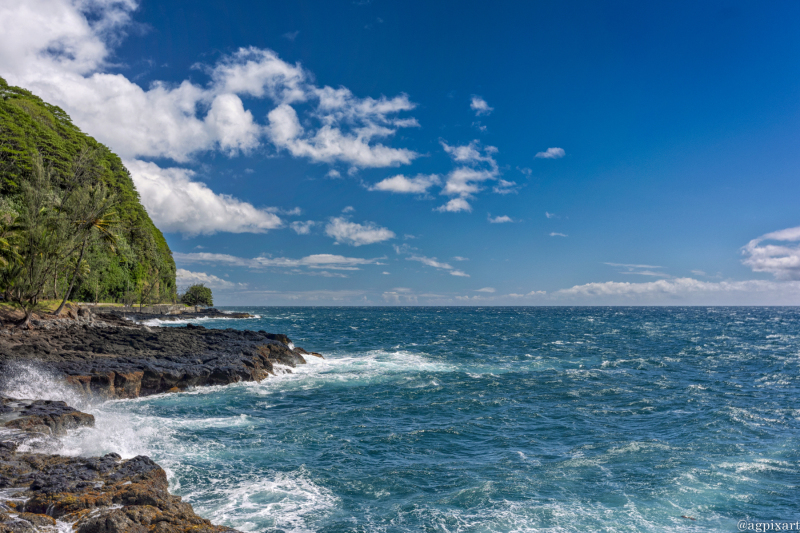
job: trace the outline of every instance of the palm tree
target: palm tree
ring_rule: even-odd
[[[87,247],[92,240],[97,240],[115,250],[116,238],[112,228],[119,223],[114,207],[117,202],[116,196],[108,191],[104,185],[100,183],[93,186],[86,186],[75,192],[71,197],[73,206],[64,206],[76,215],[73,221],[77,237],[76,242],[80,245],[75,247],[75,251],[80,250],[71,279],[70,284],[61,303],[54,314],[58,316],[63,309],[71,293],[80,270],[82,261]]]

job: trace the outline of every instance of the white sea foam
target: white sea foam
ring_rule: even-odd
[[[143,325],[154,327],[158,327],[166,325],[181,325],[202,323],[211,321],[244,320],[250,320],[261,319],[261,315],[255,315],[246,318],[224,317],[215,316],[213,317],[205,316],[194,318],[186,319],[164,320],[155,318],[144,320],[140,322]]]
[[[243,531],[262,531],[266,528],[298,533],[314,531],[313,522],[323,517],[336,506],[337,499],[331,491],[312,482],[305,470],[302,468],[292,473],[271,472],[261,476],[228,477],[212,479],[186,494],[185,499],[194,502],[195,511],[215,523],[225,523]]]

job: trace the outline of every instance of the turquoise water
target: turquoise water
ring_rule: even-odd
[[[325,361],[310,357],[309,365],[264,381],[92,406],[99,427],[70,437],[63,445],[66,453],[146,453],[168,469],[172,489],[189,501],[202,516],[247,531],[389,532],[660,531],[736,531],[738,520],[800,520],[800,308],[236,308],[258,314],[258,320],[197,320],[208,328],[227,327],[286,333],[299,346],[325,354]]]

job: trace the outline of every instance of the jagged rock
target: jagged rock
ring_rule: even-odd
[[[60,435],[71,429],[83,426],[94,426],[94,415],[80,412],[61,401],[35,400],[23,400],[0,397],[0,426],[17,429],[29,432],[46,433],[54,435]]]
[[[234,531],[226,527],[216,526],[196,515],[190,504],[169,493],[166,472],[145,455],[122,461],[118,454],[89,458],[34,454],[20,454],[6,448],[0,448],[0,472],[6,486],[22,489],[14,497],[27,499],[23,504],[0,512],[0,531],[27,532],[37,531],[39,527],[55,526],[55,519],[73,523],[77,533],[111,533],[156,531],[173,532],[194,531],[221,532]]]
[[[190,324],[183,328],[146,328],[129,323],[122,325],[112,323],[117,318],[99,315],[104,327],[81,324],[35,332],[24,332],[0,338],[0,368],[15,362],[39,362],[45,367],[65,374],[68,382],[81,392],[101,398],[133,398],[146,395],[184,390],[193,386],[221,385],[243,381],[260,381],[274,373],[274,365],[294,366],[307,363],[302,355],[309,352],[295,347],[287,336],[259,331],[248,331],[208,329]]]

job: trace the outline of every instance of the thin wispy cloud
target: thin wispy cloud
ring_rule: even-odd
[[[622,263],[604,262],[604,264],[611,266],[620,267],[631,268],[656,269],[660,269],[665,267],[655,265],[641,264],[628,264]]]
[[[416,255],[405,258],[410,261],[417,261],[427,266],[446,271],[451,275],[459,277],[471,277],[463,271],[454,268],[449,263],[439,262],[436,258],[432,258]]]
[[[314,254],[297,259],[282,257],[275,258],[267,256],[261,256],[253,258],[246,258],[225,254],[201,252],[197,253],[182,253],[176,252],[172,255],[178,264],[192,264],[201,263],[245,267],[258,270],[269,267],[288,268],[306,267],[314,269],[348,270],[358,270],[358,266],[378,264],[386,257],[367,259],[331,254]]]
[[[511,223],[515,221],[510,217],[505,215],[503,215],[503,216],[491,217],[491,215],[489,215],[487,219],[489,223],[495,224],[506,223]]]
[[[557,232],[551,232],[549,235],[549,236],[554,237],[568,237],[568,235],[563,233]]]

